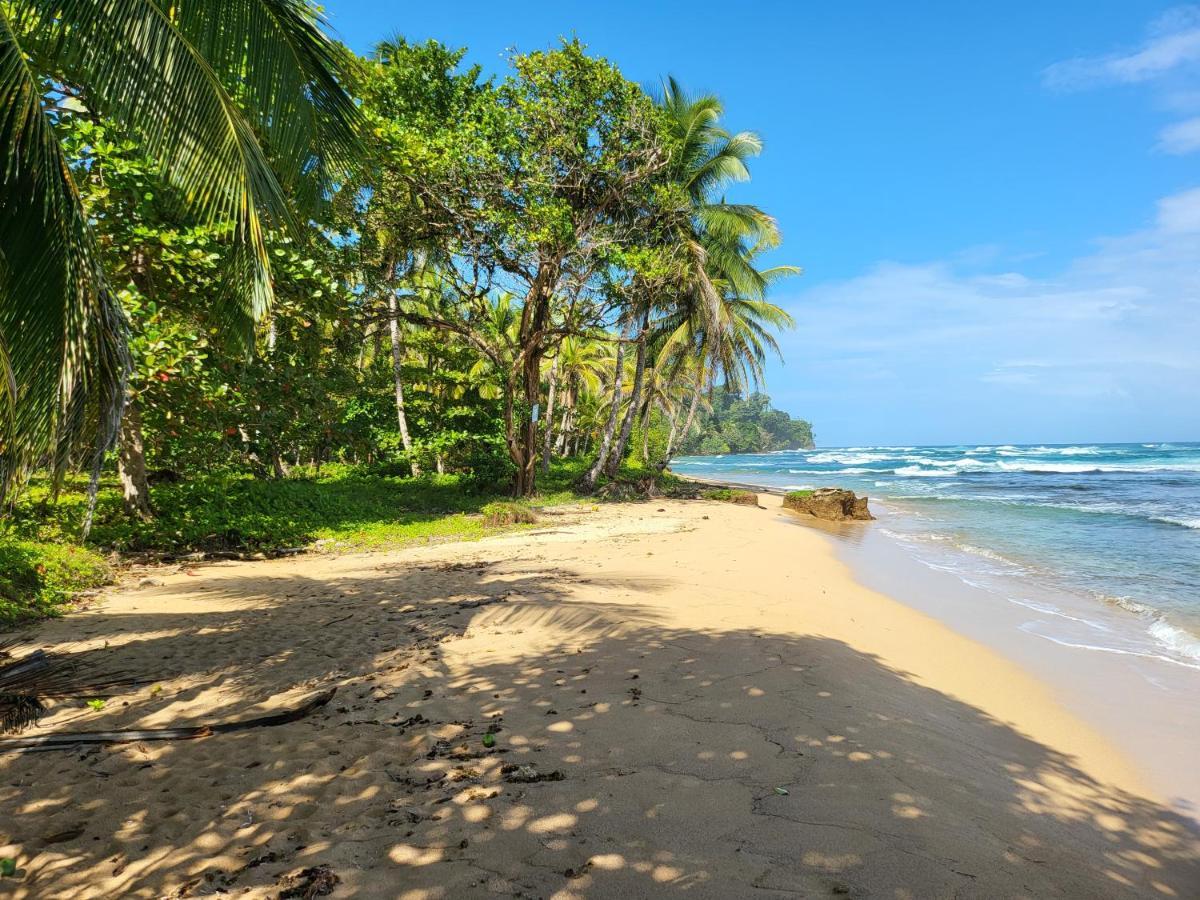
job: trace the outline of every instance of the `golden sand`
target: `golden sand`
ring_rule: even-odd
[[[162,575],[161,584],[115,590],[98,606],[38,628],[30,640],[42,646],[104,646],[120,665],[154,680],[98,710],[63,706],[32,732],[186,725],[267,714],[336,684],[333,703],[299,722],[186,742],[129,744],[82,751],[0,756],[0,856],[16,856],[25,874],[0,881],[0,892],[17,898],[230,896],[264,898],[331,884],[334,898],[782,897],[1196,897],[1200,892],[1200,845],[1193,830],[1146,790],[1128,762],[1024,671],[926,616],[857,584],[819,532],[783,521],[777,498],[762,496],[763,508],[676,501],[555,510],[535,532],[407,551],[216,565]]]

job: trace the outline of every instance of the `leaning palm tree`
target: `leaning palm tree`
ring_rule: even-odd
[[[679,306],[699,306],[715,315],[721,298],[713,279],[721,279],[747,295],[760,294],[764,288],[754,267],[745,263],[743,249],[746,241],[763,246],[777,246],[780,236],[774,219],[753,205],[727,203],[720,194],[731,183],[750,179],[748,162],[762,151],[762,142],[752,131],[732,134],[720,125],[724,105],[715,95],[689,96],[674,78],[665,79],[658,101],[677,143],[668,175],[679,189],[683,201],[661,232],[661,245],[675,258],[678,277],[664,292],[662,284],[640,284],[625,312],[635,349],[636,373],[623,420],[613,414],[603,432],[598,458],[583,480],[586,487],[593,488],[602,471],[614,476],[627,447],[642,390],[652,332],[651,321],[658,307],[670,320]]]
[[[714,278],[715,304],[703,303],[683,304],[661,323],[661,345],[658,351],[659,357],[670,362],[663,364],[682,379],[691,381],[692,397],[678,442],[682,445],[687,439],[704,391],[721,381],[730,389],[741,390],[749,384],[761,384],[768,355],[781,355],[774,331],[792,327],[795,322],[787,311],[766,299],[767,289],[776,281],[801,271],[792,265],[757,269],[754,260],[762,251],[762,246],[752,247],[743,245],[739,252],[741,265],[754,271],[753,282],[762,286],[760,294],[748,296],[740,291],[730,279]],[[667,462],[675,445],[674,434],[667,452]]]
[[[746,131],[731,134],[719,124],[724,111],[722,102],[713,94],[690,96],[673,77],[664,82],[659,103],[668,116],[681,147],[674,161],[673,177],[688,197],[688,205],[678,221],[674,236],[685,252],[686,290],[715,307],[719,296],[712,279],[723,279],[738,291],[751,296],[761,294],[766,286],[743,250],[747,244],[762,249],[778,246],[780,235],[776,220],[755,205],[727,203],[722,193],[730,183],[750,180],[748,162],[762,152],[762,141],[755,133]]]
[[[357,110],[344,85],[348,55],[324,35],[316,9],[302,0],[152,0],[10,0],[0,6],[0,495],[31,467],[50,462],[58,475],[88,447],[96,464],[110,444],[124,399],[122,385],[129,367],[125,343],[126,324],[99,261],[95,239],[54,126],[64,110],[84,110],[137,141],[196,220],[223,227],[228,244],[228,271],[216,306],[221,320],[243,332],[271,303],[273,282],[263,234],[268,227],[294,225],[293,199],[303,206],[320,201],[357,157]]]

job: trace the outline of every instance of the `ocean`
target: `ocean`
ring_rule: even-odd
[[[927,567],[950,573],[999,602],[1026,607],[1032,615],[1022,628],[1069,647],[1135,656],[1200,670],[1200,443],[1137,443],[1133,444],[907,446],[829,448],[756,454],[679,458],[671,464],[675,473],[782,490],[837,486],[870,496],[873,510],[884,514],[873,526]]]

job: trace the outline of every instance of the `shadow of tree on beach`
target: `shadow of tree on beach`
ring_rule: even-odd
[[[0,882],[15,897],[280,896],[291,875],[324,864],[341,880],[333,896],[424,898],[669,896],[1106,897],[1195,897],[1200,883],[1200,845],[1189,821],[1151,801],[1097,782],[1069,757],[839,641],[810,636],[665,627],[651,606],[571,600],[578,583],[652,595],[667,584],[649,579],[609,579],[526,563],[384,564],[364,578],[237,575],[196,587],[222,611],[91,616],[70,634],[109,644],[169,687],[156,695],[144,690],[88,727],[129,727],[198,721],[196,709],[218,698],[239,718],[283,685],[300,694],[335,683],[340,692],[331,705],[298,723],[185,743],[126,745],[76,752],[0,757],[0,840],[26,869],[22,879]]]

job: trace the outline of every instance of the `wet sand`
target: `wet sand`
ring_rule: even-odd
[[[882,532],[891,517],[879,503],[873,506],[880,519],[878,526],[851,533],[843,527],[829,530],[837,555],[851,566],[857,580],[929,615],[996,651],[1039,679],[1067,709],[1095,727],[1143,772],[1152,789],[1168,799],[1172,808],[1200,823],[1200,726],[1200,669],[1169,658],[1108,650],[1103,637],[1145,630],[1145,620],[1125,609],[1016,580],[988,589],[955,573],[953,561],[946,568],[930,568]]]
[[[13,897],[323,896],[395,898],[741,896],[1032,897],[1189,897],[1200,884],[1200,843],[1188,820],[1171,810],[1119,749],[1066,709],[1050,688],[994,651],[856,581],[823,534],[786,521],[776,498],[762,496],[764,508],[672,501],[557,510],[534,532],[418,550],[215,565],[159,576],[161,584],[112,591],[100,605],[34,630],[30,645],[93,648],[151,681],[99,711],[66,704],[32,732],[187,725],[266,714],[336,685],[334,702],[298,722],[185,742],[132,744],[69,752],[0,756],[0,856],[16,857],[25,874],[0,884]]]

